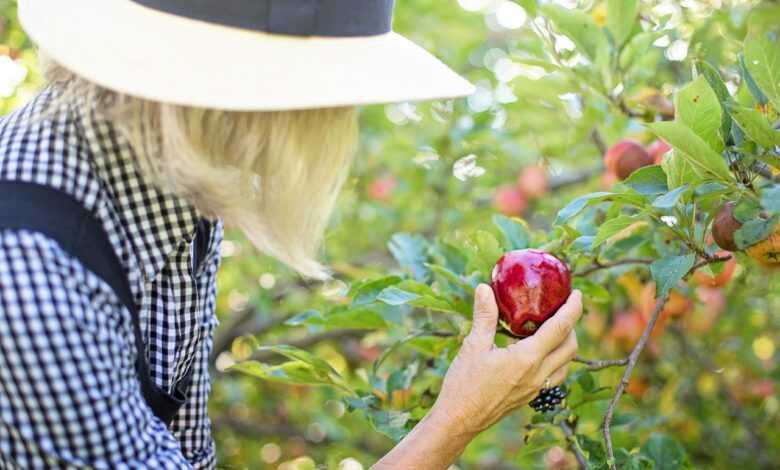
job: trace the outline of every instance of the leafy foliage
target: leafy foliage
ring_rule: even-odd
[[[575,452],[592,468],[768,468],[780,458],[780,434],[774,426],[780,407],[774,388],[780,376],[775,347],[779,339],[780,279],[743,253],[734,253],[738,266],[729,283],[714,288],[697,282],[694,270],[718,276],[727,269],[710,237],[715,215],[726,200],[736,202],[736,243],[741,249],[766,240],[780,220],[780,134],[778,126],[780,103],[780,6],[775,2],[734,2],[717,9],[706,4],[626,0],[585,2],[511,2],[415,0],[399,4],[395,28],[433,51],[476,83],[479,92],[465,101],[366,107],[362,112],[363,141],[356,165],[335,214],[324,252],[336,278],[321,287],[304,282],[276,262],[256,254],[236,233],[226,241],[218,307],[222,323],[215,338],[215,380],[211,405],[221,463],[226,467],[274,468],[284,461],[299,468],[336,467],[348,457],[368,465],[410,430],[432,406],[448,366],[469,328],[473,288],[489,279],[493,265],[504,251],[532,247],[551,251],[569,264],[587,301],[587,314],[578,329],[582,357],[624,359],[633,349],[659,298],[670,297],[628,382],[627,395],[618,402],[611,425],[615,460],[611,460],[599,428],[625,368],[572,366],[566,406],[558,412],[532,415],[529,409],[518,411],[478,438],[460,460],[463,468],[576,468]],[[602,182],[604,146],[629,137],[647,144],[661,138],[672,148],[657,164],[643,167],[621,182]],[[5,112],[19,106],[40,84],[31,47],[14,18],[15,3],[0,1],[5,20],[0,38],[29,74],[0,105]],[[531,196],[526,214],[497,214],[491,203],[496,187],[515,184],[516,174],[540,164],[548,174],[547,193]],[[398,181],[388,200],[379,200],[366,189],[374,179],[389,176]],[[677,296],[686,310],[678,316],[668,313]]]

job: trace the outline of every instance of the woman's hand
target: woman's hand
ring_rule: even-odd
[[[557,313],[540,327],[534,336],[516,342],[505,348],[499,348],[494,345],[498,315],[498,310],[493,293],[489,286],[483,284],[479,286],[475,295],[474,319],[471,332],[466,338],[460,351],[448,370],[441,392],[432,412],[458,417],[455,421],[460,423],[463,432],[478,433],[491,426],[509,412],[532,401],[542,388],[561,384],[567,376],[568,365],[577,353],[577,340],[573,328],[582,312],[580,291],[575,291]]]
[[[577,341],[573,329],[582,312],[581,293],[576,290],[555,315],[543,324],[534,336],[516,342],[505,348],[497,348],[494,343],[498,317],[498,308],[491,288],[485,284],[478,286],[475,296],[474,319],[472,329],[446,375],[441,392],[432,410],[401,443],[372,468],[377,469],[446,469],[461,453],[474,437],[513,410],[531,401],[543,387],[557,385],[563,382],[566,376],[568,364],[577,352]]]

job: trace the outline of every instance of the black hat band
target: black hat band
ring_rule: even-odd
[[[391,31],[394,0],[130,0],[146,7],[184,17],[227,26],[271,33],[304,36],[348,37],[381,35]]]

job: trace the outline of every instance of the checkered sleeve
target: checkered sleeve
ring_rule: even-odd
[[[134,368],[135,348],[129,314],[121,305],[109,286],[61,249],[57,243],[38,232],[0,230],[0,411],[0,468],[27,469],[61,468],[128,469],[186,469],[192,467],[182,454],[177,440],[152,413],[143,400]]]

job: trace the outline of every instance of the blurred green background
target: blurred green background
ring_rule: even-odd
[[[601,157],[603,148],[627,135],[649,144],[653,137],[611,97],[620,95],[630,109],[661,115],[669,109],[673,92],[692,77],[690,60],[695,57],[719,64],[729,86],[737,88],[736,62],[752,1],[640,1],[642,27],[659,33],[652,40],[630,52],[618,76],[590,78],[572,41],[560,34],[539,35],[550,26],[542,16],[535,19],[517,3],[506,0],[406,0],[398,3],[394,28],[431,51],[477,84],[478,93],[462,101],[365,107],[361,113],[362,145],[330,227],[322,256],[335,272],[335,280],[324,284],[306,282],[280,264],[254,251],[236,232],[229,232],[222,248],[224,260],[219,279],[218,313],[221,324],[216,334],[211,410],[221,469],[366,469],[394,444],[392,440],[375,430],[361,413],[350,412],[335,389],[272,384],[224,370],[232,364],[251,356],[272,362],[278,358],[255,352],[247,334],[263,344],[287,343],[312,351],[353,381],[366,383],[371,363],[407,331],[403,328],[341,329],[289,324],[289,318],[310,310],[326,310],[344,303],[351,284],[399,270],[387,244],[394,233],[456,236],[487,226],[496,212],[523,216],[535,233],[549,231],[557,211],[576,196],[605,186]],[[757,468],[755,452],[779,455],[777,381],[780,377],[776,353],[780,284],[775,277],[741,263],[733,283],[711,292],[690,294],[696,303],[678,334],[664,335],[636,371],[625,406],[632,418],[616,426],[616,439],[628,449],[637,449],[653,431],[674,437],[694,468]],[[521,410],[477,438],[456,466],[462,469],[554,469],[577,468],[559,428],[533,427],[530,410]],[[42,85],[33,46],[21,30],[15,16],[15,1],[0,0],[0,112],[5,113],[28,101]],[[591,357],[619,357],[623,348],[614,326],[617,313],[633,308],[647,275],[626,271],[608,286],[612,301],[590,306],[579,332],[582,354]],[[519,174],[532,166],[541,166],[550,190],[541,197],[526,198],[513,192]],[[579,10],[601,28],[607,24],[606,2],[562,0],[553,3]],[[604,400],[584,406],[580,415],[580,431],[597,441]],[[390,409],[405,409],[429,390],[415,385],[380,398]],[[402,367],[422,344],[386,361],[385,368]],[[598,376],[599,384],[614,384],[620,375],[611,369]],[[551,63],[549,51],[554,50],[561,65],[575,71],[567,74]]]

